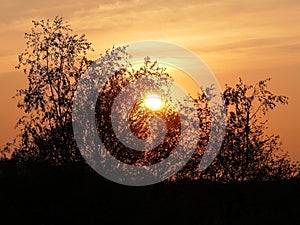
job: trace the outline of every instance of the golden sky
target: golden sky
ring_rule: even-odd
[[[53,19],[56,15],[61,16],[70,23],[74,31],[79,34],[85,33],[89,41],[93,43],[95,53],[90,57],[95,58],[113,45],[118,45],[134,41],[145,40],[161,40],[175,43],[190,49],[202,58],[209,66],[215,74],[223,89],[225,84],[234,84],[240,76],[247,82],[254,82],[264,78],[271,77],[270,89],[276,93],[287,95],[290,99],[289,106],[279,107],[268,116],[270,123],[270,130],[281,135],[284,148],[288,150],[293,160],[300,160],[300,152],[299,133],[300,121],[298,117],[300,111],[300,0],[294,0],[190,0],[182,1],[176,0],[160,1],[154,0],[148,1],[144,0],[112,1],[114,0],[96,1],[92,0],[82,1],[61,0],[47,1],[30,0],[26,1],[2,0],[0,12],[0,96],[1,107],[0,118],[0,147],[15,136],[14,125],[20,113],[16,108],[16,101],[11,99],[17,88],[25,87],[26,79],[22,74],[13,68],[17,63],[17,55],[25,48],[24,33],[31,29],[31,19]]]

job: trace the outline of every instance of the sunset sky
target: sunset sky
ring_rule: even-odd
[[[284,149],[288,151],[293,160],[300,160],[300,150],[299,133],[300,121],[298,117],[300,112],[300,0],[294,0],[204,0],[181,1],[177,0],[161,1],[154,0],[150,1],[140,0],[116,1],[111,0],[101,1],[74,1],[68,0],[40,1],[36,0],[20,1],[2,0],[0,12],[0,99],[1,103],[0,122],[0,148],[6,142],[12,140],[15,135],[14,126],[17,119],[21,114],[16,107],[16,101],[10,98],[15,94],[15,90],[26,86],[26,77],[14,68],[17,63],[17,55],[23,51],[25,46],[24,33],[31,31],[31,20],[52,19],[56,16],[62,16],[72,27],[75,33],[86,34],[89,41],[93,43],[94,52],[90,57],[95,59],[108,48],[130,42],[144,40],[158,40],[171,42],[186,47],[202,58],[209,66],[215,74],[223,89],[226,83],[233,84],[241,77],[248,83],[252,83],[264,78],[271,77],[270,89],[277,94],[283,94],[289,97],[290,101],[288,106],[279,107],[268,116],[270,123],[270,131],[280,134]]]

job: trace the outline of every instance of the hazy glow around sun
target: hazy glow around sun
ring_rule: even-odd
[[[161,108],[162,104],[161,98],[157,95],[152,94],[148,95],[145,99],[145,103],[148,108],[152,110],[159,110]]]

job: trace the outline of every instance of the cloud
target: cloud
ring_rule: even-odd
[[[167,1],[158,0],[148,1],[131,0],[127,1],[95,1],[91,0],[83,1],[62,0],[46,1],[29,0],[25,1],[12,1],[4,0],[1,7],[0,38],[1,56],[17,55],[24,46],[23,33],[30,30],[32,19],[54,18],[57,14],[63,16],[72,26],[76,33],[85,33],[97,50],[104,50],[114,44],[118,44],[145,39],[156,39],[174,42],[206,54],[224,54],[227,50],[238,52],[248,52],[257,49],[277,47],[285,51],[295,51],[292,46],[297,46],[299,38],[300,20],[298,13],[300,9],[300,2],[295,0],[282,1],[278,0],[268,0],[264,1],[254,0],[250,1],[228,0],[210,0],[200,1],[196,0],[184,1],[171,0]]]

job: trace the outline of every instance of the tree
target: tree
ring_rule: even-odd
[[[28,80],[28,87],[17,91],[16,97],[21,98],[17,106],[24,112],[24,116],[17,122],[17,126],[21,128],[21,134],[14,142],[19,145],[14,152],[12,158],[19,161],[48,162],[55,165],[81,160],[81,158],[73,139],[71,123],[72,114],[71,109],[76,86],[81,76],[85,71],[90,62],[86,56],[89,51],[93,50],[84,35],[79,36],[75,34],[71,34],[72,30],[68,24],[64,22],[62,17],[56,17],[52,22],[49,20],[33,21],[33,27],[30,33],[25,33],[26,45],[25,51],[19,55],[19,62],[16,68],[22,69]]]
[[[98,60],[92,63],[86,58],[87,52],[93,50],[84,35],[80,36],[71,34],[70,26],[62,21],[62,17],[56,17],[52,23],[48,20],[33,21],[33,27],[30,33],[25,34],[27,48],[19,56],[18,69],[22,69],[28,80],[28,87],[17,91],[17,97],[22,98],[17,107],[23,110],[25,115],[16,123],[21,129],[21,133],[11,146],[14,151],[12,158],[19,162],[49,163],[53,165],[64,165],[75,162],[81,162],[82,158],[75,142],[72,127],[72,106],[75,90],[80,78],[90,66],[96,70],[99,77],[106,82],[98,97],[95,110],[98,135],[110,153],[120,161],[138,166],[150,165],[165,159],[176,146],[181,135],[180,130],[180,119],[174,105],[170,104],[165,106],[162,110],[155,112],[144,107],[143,99],[135,104],[130,115],[130,129],[139,139],[146,140],[150,133],[149,126],[151,120],[155,117],[160,117],[166,124],[166,135],[162,142],[155,148],[143,152],[135,151],[125,146],[117,139],[111,124],[111,110],[115,99],[124,87],[140,79],[157,78],[158,82],[147,81],[151,91],[155,92],[164,87],[162,97],[167,99],[170,85],[171,76],[155,62],[151,62],[149,58],[145,58],[144,66],[136,70],[131,67],[125,47],[120,47],[109,50]],[[287,154],[280,148],[279,135],[266,135],[267,122],[263,117],[278,104],[288,104],[287,97],[274,94],[267,89],[268,79],[259,82],[255,85],[246,85],[240,80],[235,87],[227,86],[223,94],[227,109],[227,131],[219,154],[208,169],[200,173],[198,166],[206,147],[211,129],[211,117],[207,99],[204,93],[199,93],[197,98],[193,99],[193,105],[197,110],[200,124],[194,124],[200,126],[198,134],[199,139],[197,147],[190,160],[184,168],[174,176],[170,180],[187,179],[202,179],[225,182],[237,181],[285,179],[296,176],[299,172],[299,164],[290,160]],[[187,111],[180,114],[181,118],[192,116]],[[85,101],[94,103],[95,99],[90,99],[87,94]],[[80,118],[76,118],[79,127],[87,124],[80,124]],[[108,80],[106,74],[115,74]],[[121,64],[120,60],[126,61],[126,65]],[[122,125],[116,128],[122,130]],[[123,105],[128,103],[124,100]]]
[[[222,182],[243,181],[259,181],[289,179],[296,176],[299,172],[300,167],[298,162],[292,162],[287,153],[281,148],[281,144],[279,139],[279,135],[270,135],[266,134],[267,126],[267,120],[263,118],[269,111],[274,109],[279,104],[288,105],[288,100],[287,96],[277,95],[268,90],[267,83],[270,79],[262,80],[254,85],[247,85],[240,79],[234,88],[227,85],[223,95],[226,102],[227,110],[227,129],[223,144],[219,154],[210,167],[200,175],[203,178]],[[202,101],[202,98],[198,98],[197,101]]]
[[[168,96],[168,89],[170,85],[169,79],[171,79],[171,76],[165,72],[165,68],[159,67],[157,62],[151,62],[149,58],[145,58],[144,65],[136,70],[129,65],[116,72],[107,82],[105,86],[102,90],[97,100],[96,109],[97,130],[102,141],[110,153],[122,162],[139,166],[144,165],[150,165],[159,162],[169,156],[170,153],[177,144],[180,133],[179,130],[180,119],[177,113],[171,105],[166,106],[158,111],[154,111],[145,107],[145,99],[136,102],[129,116],[129,125],[132,133],[142,140],[146,140],[152,134],[149,128],[151,120],[156,117],[160,117],[166,124],[167,128],[166,136],[159,146],[145,151],[138,151],[128,148],[118,140],[112,126],[111,119],[111,112],[112,106],[117,96],[120,94],[121,90],[130,84],[140,79],[148,79],[148,85],[151,86],[151,93],[160,93],[161,98]],[[125,121],[127,120],[126,115],[119,110],[121,118]],[[144,93],[143,87],[140,87],[138,93]],[[123,126],[119,126],[114,128],[116,129],[122,131]],[[165,87],[165,91],[161,92],[161,87]],[[123,104],[127,104],[126,99],[124,99]],[[154,78],[157,82],[149,79]],[[119,106],[120,108],[124,108],[124,106]],[[124,98],[127,98],[126,94]]]
[[[268,121],[264,119],[265,115],[279,104],[288,104],[288,98],[284,96],[274,94],[268,90],[267,83],[270,79],[260,81],[255,85],[245,85],[241,79],[233,88],[227,85],[223,95],[225,100],[227,111],[227,128],[222,147],[219,154],[210,166],[203,172],[199,172],[199,164],[208,142],[209,136],[211,129],[211,116],[207,98],[204,93],[199,93],[197,98],[194,99],[194,105],[197,109],[200,123],[199,136],[199,142],[194,154],[184,168],[169,180],[179,180],[183,179],[194,180],[205,180],[223,182],[227,183],[236,181],[240,182],[253,180],[259,181],[289,179],[296,176],[299,172],[299,163],[291,161],[287,153],[281,147],[279,135],[266,135]],[[181,132],[178,132],[180,121],[176,121],[176,110],[152,112],[143,106],[143,101],[137,103],[133,109],[131,114],[130,121],[131,131],[141,139],[145,139],[149,134],[149,120],[156,116],[161,117],[168,125],[168,133],[173,135],[168,136],[155,151],[138,152],[132,151],[120,143],[117,139],[112,129],[110,121],[111,106],[116,97],[125,86],[137,79],[154,76],[172,79],[170,75],[159,69],[154,72],[153,69],[156,64],[146,60],[144,66],[132,73],[129,68],[125,68],[117,73],[108,83],[105,89],[99,97],[96,113],[98,116],[98,127],[101,138],[114,156],[120,160],[128,164],[143,165],[149,165],[160,161],[167,157],[176,145]],[[169,83],[158,83],[156,89]],[[206,90],[206,93],[211,93],[212,86]]]

